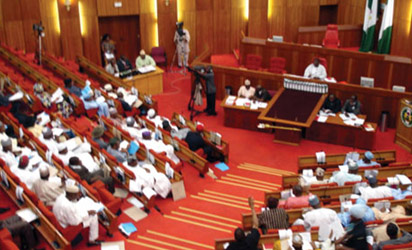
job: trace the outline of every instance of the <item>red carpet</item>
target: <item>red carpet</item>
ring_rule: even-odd
[[[264,189],[277,189],[273,184],[280,183],[281,177],[238,168],[238,165],[246,162],[294,172],[297,170],[297,157],[301,155],[309,155],[321,150],[331,153],[340,153],[352,150],[352,148],[304,140],[299,147],[276,144],[272,142],[273,138],[272,134],[223,127],[223,110],[217,101],[217,117],[209,117],[202,114],[194,118],[205,124],[207,129],[219,132],[230,145],[229,162],[230,170],[222,173],[219,169],[213,168],[220,180],[214,180],[207,176],[203,179],[198,176],[198,172],[186,162],[183,172],[187,198],[174,203],[170,198],[165,200],[158,199],[157,203],[164,216],[153,209],[147,218],[135,223],[139,231],[126,240],[119,232],[115,233],[113,238],[106,237],[104,229],[100,231],[101,238],[107,241],[125,240],[126,249],[213,249],[215,238],[231,237],[233,230],[240,225],[241,213],[248,212],[247,197],[253,195],[256,199],[256,205],[260,206],[263,202]],[[178,73],[164,73],[164,93],[154,97],[159,102],[159,113],[170,118],[173,112],[178,112],[189,118],[187,107],[190,96],[190,75],[184,76]],[[412,155],[393,143],[395,130],[391,129],[384,133],[377,132],[376,150],[397,149],[397,161],[412,161]],[[119,217],[119,223],[132,221],[127,215],[123,214]],[[11,202],[7,199],[3,199],[5,195],[1,192],[2,205],[8,206]],[[85,241],[73,249],[86,249]],[[123,210],[132,206],[125,200],[122,206]],[[263,182],[273,183],[270,187]],[[204,106],[196,108],[203,111]],[[101,249],[97,247],[88,249]]]

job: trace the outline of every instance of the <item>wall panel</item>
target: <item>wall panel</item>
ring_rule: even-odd
[[[233,39],[231,36],[231,28],[233,27],[231,24],[231,1],[226,1],[214,0],[213,5],[213,46],[210,48],[212,52],[216,54],[221,54],[228,53],[232,50],[231,43],[231,39]]]
[[[5,36],[7,44],[15,48],[25,50],[25,42],[23,25],[21,9],[20,2],[18,1],[10,1],[2,1],[3,7],[3,17]]]
[[[37,48],[37,37],[34,32],[32,28],[33,24],[38,23],[39,23],[41,19],[40,14],[40,10],[39,1],[37,0],[20,0],[22,17],[23,26],[23,30],[25,42],[25,48],[26,52],[34,52]]]
[[[214,33],[212,19],[213,21],[213,0],[197,0],[196,3],[196,50],[198,56],[203,51],[206,46],[213,52],[213,45]]]
[[[250,28],[248,36],[262,38],[267,38],[268,36],[268,32],[267,28],[268,20],[267,16],[268,10],[268,1],[266,0],[252,0],[254,1],[249,1],[249,22],[248,24]]]
[[[78,55],[83,55],[83,48],[81,34],[80,25],[80,21],[78,5],[78,0],[71,0],[71,7],[68,11],[65,6],[63,1],[58,1],[60,26],[61,34],[62,55],[67,59],[73,60]]]
[[[231,29],[230,36],[230,49],[239,49],[240,47],[240,41],[242,37],[241,34],[242,32],[247,35],[248,28],[247,21],[244,16],[245,8],[246,8],[245,3],[244,1],[232,0],[231,1],[231,16],[230,25]]]
[[[159,41],[159,46],[164,47],[166,51],[168,62],[168,66],[171,62],[175,52],[174,35],[176,28],[175,24],[177,21],[177,1],[169,1],[169,5],[166,7],[166,0],[157,0],[158,19]]]
[[[40,6],[40,14],[43,25],[45,29],[45,36],[43,42],[44,50],[56,56],[61,56],[62,54],[61,44],[60,29],[60,25],[58,9],[57,0],[39,0]]]
[[[97,12],[97,5],[96,0],[80,0],[79,5],[82,24],[82,28],[83,28],[82,32],[83,50],[83,55],[90,60],[99,65],[101,60],[100,51],[100,41],[99,26]]]
[[[137,15],[140,13],[140,9],[139,0],[97,0],[97,10],[98,16],[108,16],[129,15]],[[115,2],[121,2],[123,6],[119,7],[115,7]],[[154,0],[141,0],[144,2],[151,3],[149,2]]]

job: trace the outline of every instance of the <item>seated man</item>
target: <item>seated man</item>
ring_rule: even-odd
[[[70,93],[75,95],[80,98],[81,96],[81,89],[78,87],[74,85],[73,84],[72,80],[71,78],[67,78],[65,79],[64,80],[64,84],[66,89],[69,90]]]
[[[89,239],[87,245],[90,246],[100,245],[101,241],[97,240],[99,235],[99,223],[97,213],[98,212],[94,210],[90,210],[90,208],[80,204],[82,204],[79,199],[81,194],[79,188],[76,186],[65,186],[66,194],[63,194],[58,197],[53,207],[53,212],[57,220],[64,229],[68,226],[76,226],[82,223],[84,227],[89,227]]]
[[[351,224],[348,228],[346,234],[339,239],[335,242],[336,250],[351,250],[349,249],[358,250],[363,250],[368,249],[368,244],[366,239],[367,235],[365,223],[362,219],[364,217],[365,211],[364,207],[357,205],[355,205],[350,208],[349,212],[351,217]]]
[[[15,167],[11,168],[11,171],[19,178],[21,182],[25,183],[28,188],[32,189],[33,184],[36,180],[40,179],[40,175],[38,169],[34,169],[29,170],[28,168],[30,159],[25,155],[20,157],[19,163],[17,167]]]
[[[109,118],[113,123],[116,126],[122,126],[123,124],[123,119],[122,117],[114,107],[110,107],[112,108],[109,108],[109,116],[110,114]]]
[[[12,144],[12,141],[9,137],[8,139],[2,140],[1,141],[2,150],[0,152],[0,158],[4,160],[7,165],[11,168],[16,166],[18,165],[18,161],[16,155],[13,153],[14,149],[13,151],[14,148]]]
[[[52,104],[51,101],[51,97],[49,93],[44,91],[43,85],[40,83],[35,83],[33,87],[34,91],[34,95],[39,98],[44,107],[49,108],[50,108]]]
[[[26,128],[30,128],[40,121],[32,111],[31,111],[29,105],[21,101],[14,101],[16,102],[12,102],[12,108],[9,110],[18,121],[21,124]]]
[[[261,227],[263,232],[266,232],[268,228],[269,229],[285,229],[289,228],[289,217],[285,210],[282,208],[278,208],[279,199],[272,197],[270,197],[267,202],[268,208],[262,212],[258,218],[259,218],[259,227]]]
[[[329,181],[328,179],[324,179],[324,176],[325,170],[319,167],[315,169],[315,176],[307,177],[309,176],[303,176],[305,175],[300,176],[299,183],[302,187],[310,186],[313,184],[325,184],[329,183]]]
[[[374,244],[373,249],[376,250],[381,250],[387,245],[395,245],[404,244],[412,242],[412,235],[409,233],[403,230],[402,230],[400,235],[399,233],[400,230],[396,223],[392,223],[387,224],[386,231],[387,235],[389,236],[390,240],[380,242],[379,244]]]
[[[337,239],[343,236],[345,232],[340,220],[335,211],[329,208],[322,208],[319,198],[314,195],[309,198],[309,204],[313,209],[303,214],[304,221],[305,227],[309,230],[313,227],[319,227],[319,234],[318,239],[323,242],[331,236],[332,240]]]
[[[122,129],[128,132],[132,138],[133,138],[139,141],[142,140],[142,133],[143,129],[140,126],[135,120],[132,116],[126,118],[126,124],[124,124],[122,125]]]
[[[188,128],[177,129],[177,130],[171,127],[170,122],[166,120],[165,119],[162,123],[162,128],[170,133],[172,137],[176,137],[180,139],[181,140],[185,140],[185,139],[187,135],[191,130]]]
[[[257,84],[256,90],[254,96],[256,99],[257,100],[261,102],[268,102],[272,98],[267,90],[264,88],[259,84],[258,86]]]
[[[119,72],[119,69],[114,58],[109,60],[108,61],[108,62],[105,67],[105,71],[110,74],[116,76],[118,76]]]
[[[98,100],[100,101],[94,99],[93,96],[94,93],[91,89],[90,91],[82,93],[82,94],[81,98],[84,104],[85,109],[87,110],[91,109],[98,108],[98,112],[97,112],[99,116],[104,116],[108,117],[109,115],[109,107],[107,103],[103,101]]]
[[[69,166],[75,173],[79,175],[80,179],[84,180],[90,185],[97,181],[101,181],[106,185],[108,190],[112,193],[115,191],[113,178],[108,174],[105,175],[104,171],[101,169],[96,170],[92,172],[88,170],[88,168],[84,166],[82,162],[78,157],[75,156],[70,158],[69,162]]]
[[[356,173],[358,173],[358,166],[355,161],[350,160],[348,163],[348,172],[342,171],[335,171],[329,181],[330,182],[335,182],[340,186],[346,185],[345,184],[345,182],[354,182],[359,181],[359,183],[362,179],[362,177]]]
[[[167,145],[162,141],[161,140],[157,140],[152,138],[152,133],[147,130],[142,132],[142,139],[140,142],[145,145],[146,149],[149,150],[151,149],[157,153],[160,153],[165,152],[167,157],[171,160],[176,164],[180,163],[180,159],[175,155],[173,146],[169,144]]]
[[[289,209],[305,207],[309,207],[309,195],[303,195],[303,189],[301,185],[295,185],[292,190],[294,197],[289,197],[285,202],[285,206],[284,204],[285,209]]]
[[[252,216],[252,226],[251,233],[246,236],[244,231],[240,228],[237,228],[234,233],[234,235],[235,241],[230,243],[226,250],[258,250],[257,246],[260,238],[260,234],[258,230],[258,225],[259,225],[257,216],[255,210],[254,205],[254,201],[253,197],[249,197],[249,207],[251,208]]]
[[[118,65],[119,72],[123,72],[129,70],[131,70],[133,68],[129,60],[123,55],[121,55],[117,62],[117,67]]]
[[[170,120],[166,117],[158,115],[155,110],[151,108],[151,109],[148,110],[147,115],[147,119],[155,124],[156,127],[161,127],[164,120],[168,121],[170,125]],[[176,129],[177,131],[177,127],[173,125],[171,125],[173,129]]]
[[[380,166],[380,164],[372,160],[374,157],[373,153],[369,151],[366,151],[364,154],[364,158],[357,161],[357,163],[359,167],[376,166]]]
[[[156,65],[155,61],[154,60],[151,56],[147,55],[146,54],[144,50],[142,50],[141,49],[140,54],[136,59],[135,64],[137,69],[142,68],[147,66],[151,66],[155,67]]]
[[[328,113],[330,112],[333,113],[338,113],[341,109],[341,103],[340,99],[336,98],[337,97],[333,94],[330,94],[328,98],[325,101],[322,107],[322,110]]]
[[[368,206],[366,201],[361,198],[357,198],[359,199],[356,199],[355,205],[360,208],[364,211],[362,218],[363,222],[366,222],[373,221],[377,218],[375,218],[375,214],[371,207]],[[351,223],[351,215],[350,211],[347,207],[343,207],[343,211],[340,213],[338,213],[338,216],[343,227],[348,227]]]
[[[255,94],[255,88],[251,86],[251,84],[250,80],[246,79],[244,83],[245,84],[241,86],[238,91],[238,97],[243,98],[251,99]]]
[[[324,66],[320,64],[320,62],[319,58],[315,58],[311,64],[306,68],[304,73],[304,77],[312,79],[316,79],[323,80],[327,77],[327,73],[325,68]]]
[[[342,113],[352,113],[356,115],[360,114],[360,110],[361,104],[358,100],[356,95],[352,95],[351,98],[346,100],[344,105],[342,108]]]
[[[216,157],[213,156],[213,152],[211,146],[207,145],[203,138],[202,133],[204,129],[204,127],[201,123],[196,126],[196,132],[192,131],[189,131],[186,136],[184,140],[186,141],[191,151],[196,151],[200,149],[204,149],[203,150],[207,157],[206,158],[209,162],[213,162],[217,161]]]
[[[50,181],[49,176],[50,178],[50,175],[48,167],[43,166],[39,168],[40,174],[40,179],[36,180],[33,184],[33,191],[42,202],[47,206],[53,206],[55,201],[57,197],[64,193],[65,183],[64,175],[63,177],[60,181],[60,184],[56,181]]]
[[[4,228],[5,228],[9,231],[13,238],[18,236],[21,242],[21,249],[35,250],[35,246],[37,245],[37,241],[33,227],[19,216],[18,215],[14,215],[2,220],[0,220],[0,230]],[[6,250],[8,249],[3,249]]]
[[[114,137],[110,139],[109,143],[109,147],[107,148],[107,152],[113,156],[115,157],[118,162],[125,162],[127,159],[127,149],[120,149],[120,139],[116,137]]]
[[[117,99],[122,105],[123,110],[126,111],[132,111],[132,108],[140,108],[143,103],[139,98],[137,90],[133,91],[133,89],[128,91],[122,87],[119,87],[116,92],[117,92]]]
[[[108,147],[108,143],[105,142],[102,138],[102,137],[104,133],[104,128],[101,126],[96,126],[93,130],[91,134],[92,138],[93,141],[97,143],[100,147],[101,148],[107,150]]]
[[[370,199],[376,199],[388,197],[392,197],[392,188],[391,188],[387,186],[378,186],[377,184],[378,182],[375,176],[369,176],[365,178],[367,178],[369,185],[370,186],[363,187],[361,186],[358,188],[360,193],[361,198],[363,198],[366,202]]]

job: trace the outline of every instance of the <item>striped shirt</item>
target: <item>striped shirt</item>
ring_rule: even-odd
[[[288,215],[284,209],[282,208],[276,208],[274,209],[270,209],[263,211],[259,217],[259,225],[266,225],[267,230],[268,229],[285,229],[289,227],[289,219]]]

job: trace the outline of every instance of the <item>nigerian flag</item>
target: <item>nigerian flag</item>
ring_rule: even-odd
[[[394,2],[394,0],[388,0],[387,4],[384,11],[383,18],[379,34],[378,47],[378,48],[377,52],[381,54],[389,54],[390,50],[391,37],[393,24]]]
[[[367,0],[366,3],[364,20],[363,29],[363,33],[360,51],[364,52],[368,52],[372,50],[373,49],[374,41],[374,36],[377,17],[378,1],[379,0]]]

